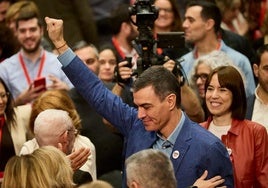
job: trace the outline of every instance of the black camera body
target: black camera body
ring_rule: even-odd
[[[159,11],[153,4],[153,0],[137,0],[133,5],[129,7],[129,14],[131,22],[136,25],[139,33],[138,37],[132,42],[133,47],[135,48],[139,55],[137,62],[137,69],[132,75],[139,75],[145,70],[151,66],[156,65],[161,65],[166,62],[166,58],[161,55],[157,55],[157,48],[184,48],[185,43],[184,40],[184,32],[173,32],[157,33],[157,40],[153,34],[154,21],[158,18]],[[177,76],[181,73],[181,67],[179,61],[174,60],[177,64],[172,72]],[[136,16],[136,22],[130,17],[134,15]],[[124,81],[117,77],[117,80]],[[130,80],[125,80],[126,84]],[[119,76],[118,74],[115,75]]]
[[[154,38],[152,28],[153,30],[153,27],[154,23],[158,16],[158,9],[152,4],[151,0],[137,0],[134,4],[133,6],[129,7],[130,16],[131,15],[136,15],[136,22],[135,22],[131,19],[132,23],[137,26],[139,33],[139,34],[135,41],[138,46],[139,50],[135,49],[140,53],[140,58],[138,58],[137,65],[137,73],[140,74],[140,73],[148,68],[153,65],[158,64],[158,58],[156,54],[156,42],[157,42]]]

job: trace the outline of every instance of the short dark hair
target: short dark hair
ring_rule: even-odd
[[[38,26],[41,27],[43,26],[43,21],[41,19],[39,10],[37,6],[34,2],[30,1],[28,1],[30,2],[22,6],[18,13],[18,17],[16,19],[16,26],[18,29],[18,25],[19,21],[25,21],[35,18],[37,18],[38,22]]]
[[[187,4],[187,8],[194,6],[198,6],[202,7],[201,14],[202,19],[204,20],[213,19],[215,23],[214,25],[215,33],[217,33],[219,32],[221,27],[220,27],[222,19],[222,14],[221,16],[220,10],[214,1],[201,1],[193,0],[195,1],[191,1]]]
[[[268,44],[266,44],[264,45],[259,48],[258,49],[256,52],[256,59],[255,64],[257,64],[259,66],[260,65],[261,57],[263,54],[263,53],[268,52]]]
[[[137,79],[134,83],[133,86],[133,91],[134,93],[148,86],[152,86],[156,95],[159,96],[160,100],[163,101],[165,97],[172,93],[176,95],[176,106],[180,108],[181,101],[180,88],[180,84],[177,78],[168,70],[162,66],[154,65],[145,70]]]
[[[111,12],[111,16],[109,25],[110,25],[112,33],[113,34],[115,35],[119,33],[120,32],[121,24],[125,22],[126,23],[130,23],[130,21],[129,6],[128,4],[122,4],[119,6]]]
[[[231,106],[232,118],[236,119],[241,120],[245,119],[245,117],[247,106],[246,95],[243,81],[242,77],[240,73],[237,69],[232,66],[220,66],[212,71],[209,75],[207,80],[205,84],[205,90],[206,92],[213,75],[217,74],[220,86],[229,89],[232,93],[233,97]]]

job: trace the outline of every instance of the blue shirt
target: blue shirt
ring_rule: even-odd
[[[247,97],[253,95],[256,87],[252,70],[251,65],[247,57],[240,53],[229,47],[221,40],[221,43],[220,50],[226,53],[236,66],[241,69],[242,72],[244,73],[246,81],[245,88]],[[190,73],[193,67],[194,63],[196,59],[194,56],[196,49],[194,49],[194,50],[190,52],[183,56],[182,55],[182,59],[185,60],[181,62],[181,64],[187,76],[188,80],[190,79]]]
[[[1,63],[0,64],[0,77],[4,80],[8,87],[14,98],[16,98],[24,91],[29,87],[29,85],[22,68],[19,58],[21,51],[6,59]],[[46,79],[46,84],[49,85],[53,83],[47,78],[49,74],[50,75],[56,76],[57,78],[66,83],[71,89],[73,86],[62,70],[61,65],[58,60],[56,55],[49,52],[43,49],[39,57],[36,62],[33,62],[22,55],[25,65],[30,77],[31,81],[32,81],[37,78],[38,73],[42,55],[45,53],[45,59],[43,68],[41,73],[41,77],[45,77]]]
[[[180,120],[178,124],[171,134],[167,139],[164,139],[158,132],[157,135],[158,139],[156,141],[153,146],[154,149],[157,149],[163,152],[169,157],[170,157],[174,146],[177,138],[180,133],[181,130],[184,122],[185,121],[185,117],[184,113],[181,113],[182,115]]]

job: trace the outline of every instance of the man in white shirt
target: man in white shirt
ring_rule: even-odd
[[[267,44],[258,49],[257,54],[257,58],[256,62],[253,66],[255,76],[258,78],[258,82],[259,82],[255,91],[255,94],[249,97],[248,100],[247,113],[246,117],[251,120],[259,123],[266,127],[266,128],[268,132],[268,118],[267,120],[268,112],[268,46]]]

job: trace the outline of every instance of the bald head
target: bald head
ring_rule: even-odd
[[[58,143],[62,143],[67,139],[63,139],[67,131],[72,129],[73,127],[72,121],[67,112],[62,110],[50,109],[47,110],[43,111],[36,117],[34,124],[34,131],[35,137],[40,147],[42,146],[51,145],[57,147],[58,147]]]

